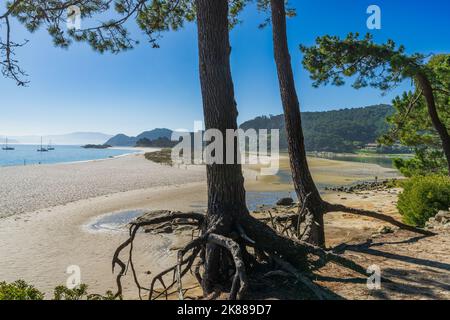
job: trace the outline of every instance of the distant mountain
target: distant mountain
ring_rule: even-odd
[[[43,143],[46,144],[50,142],[55,145],[75,145],[98,144],[103,144],[105,140],[107,140],[113,136],[107,134],[95,132],[75,132],[73,133],[57,135],[47,135],[42,137]],[[11,138],[11,140],[15,140],[19,143],[30,144],[40,144],[41,136],[16,136]]]
[[[162,148],[171,148],[175,146],[175,145],[179,143],[178,141],[172,141],[171,139],[164,137],[160,138],[159,138],[152,140],[145,138],[139,139],[136,143],[136,147],[143,147]]]
[[[150,131],[146,131],[140,134],[136,137],[138,140],[142,139],[155,140],[159,138],[166,138],[170,139],[172,134],[172,130],[164,128],[157,128]]]
[[[134,147],[139,140],[146,139],[152,141],[157,139],[162,138],[170,139],[172,134],[172,130],[164,128],[157,128],[152,130],[144,132],[135,137],[131,137],[124,134],[119,134],[111,138],[104,143],[114,146],[132,146]]]
[[[135,146],[137,141],[136,137],[131,137],[124,134],[117,134],[109,139],[104,143],[113,146]]]
[[[307,151],[351,152],[369,143],[375,142],[377,138],[388,130],[388,125],[385,120],[387,116],[391,115],[394,111],[392,106],[388,105],[375,105],[367,107],[337,110],[321,112],[303,112],[301,115],[306,147]],[[240,127],[245,130],[250,128],[259,129],[280,129],[280,149],[287,149],[287,142],[285,128],[284,115],[277,115],[275,116],[263,116],[244,122]]]

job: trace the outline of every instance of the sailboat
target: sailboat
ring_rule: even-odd
[[[36,150],[39,152],[48,152],[48,149],[44,148],[43,149],[42,140],[42,136],[41,139],[41,144],[39,149]]]
[[[47,148],[48,151],[51,151],[56,150],[54,149],[56,148],[52,147],[51,142],[51,140],[50,140],[48,145]]]
[[[6,146],[2,147],[2,150],[8,151],[9,150],[15,150],[15,148],[13,147],[8,146],[8,139],[6,136],[5,145]]]

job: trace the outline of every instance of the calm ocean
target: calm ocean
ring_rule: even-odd
[[[0,167],[5,166],[10,166],[38,164],[48,164],[70,162],[104,159],[125,154],[133,153],[134,152],[129,150],[107,149],[85,149],[80,146],[66,145],[65,146],[57,145],[53,146],[55,150],[44,152],[37,152],[37,149],[41,147],[37,145],[9,145],[10,147],[14,147],[16,149],[6,151],[0,149]]]

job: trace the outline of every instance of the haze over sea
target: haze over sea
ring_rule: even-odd
[[[94,160],[110,158],[126,154],[133,153],[133,151],[121,149],[85,149],[80,146],[68,145],[60,145],[52,146],[56,149],[46,152],[38,152],[40,145],[13,144],[8,146],[15,147],[15,150],[0,150],[0,167],[9,166],[40,164],[49,164],[71,162]],[[46,145],[43,146],[45,149]]]

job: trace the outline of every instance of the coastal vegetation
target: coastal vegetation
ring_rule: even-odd
[[[113,147],[110,145],[104,144],[98,145],[92,144],[88,144],[83,146],[82,147],[82,148],[89,149],[105,149]]]
[[[448,210],[450,207],[450,178],[444,175],[430,175],[426,176],[415,176],[401,183],[404,191],[400,194],[397,207],[402,215],[405,222],[412,225],[424,227],[426,222],[440,210]]]
[[[387,133],[389,128],[386,118],[394,113],[394,108],[389,105],[376,105],[376,106],[316,112],[302,112],[301,115],[306,151],[343,152],[356,152],[364,148],[369,144],[375,143],[380,136]],[[271,115],[269,116],[261,116],[244,122],[239,126],[245,130],[250,128],[259,129],[280,129],[280,149],[287,149],[287,137],[285,129],[285,124],[284,115]],[[382,153],[396,152],[397,153],[405,153],[410,152],[408,148],[404,147],[403,148],[389,147],[383,148],[380,146],[377,150]]]
[[[42,300],[45,298],[45,294],[33,286],[22,280],[18,280],[12,283],[0,282],[0,300]],[[88,293],[88,286],[82,283],[74,288],[70,289],[66,286],[62,285],[55,287],[54,291],[53,300],[114,300],[114,295],[110,290],[104,295]]]
[[[37,289],[33,286],[28,284],[22,280],[18,280],[11,283],[7,283],[3,281],[0,284],[0,300],[41,300],[44,298],[44,294]]]
[[[155,163],[164,164],[171,166],[173,165],[172,160],[171,154],[172,150],[169,148],[165,148],[159,151],[149,152],[148,152],[144,154],[145,158],[148,160],[155,162]]]

